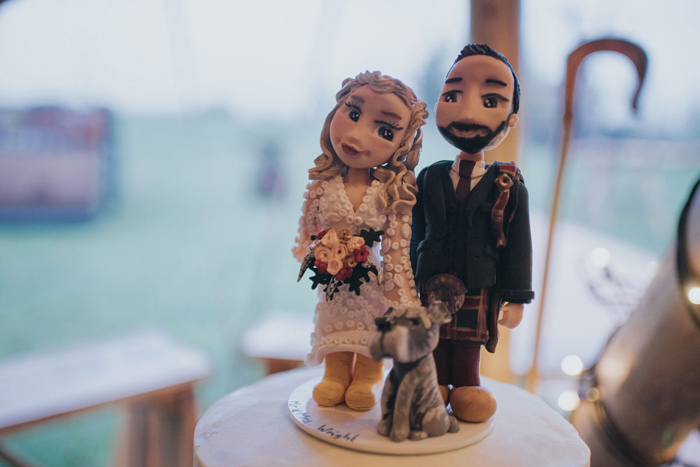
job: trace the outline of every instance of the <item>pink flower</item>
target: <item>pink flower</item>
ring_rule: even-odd
[[[352,269],[351,269],[347,267],[344,267],[335,275],[336,279],[337,279],[341,281],[344,280],[352,275]]]
[[[314,264],[314,265],[318,270],[318,272],[323,274],[326,273],[327,273],[327,265],[323,262],[319,260],[316,260]]]
[[[355,260],[359,263],[363,263],[366,262],[369,257],[369,250],[367,246],[366,245],[362,245],[361,247],[353,251]]]

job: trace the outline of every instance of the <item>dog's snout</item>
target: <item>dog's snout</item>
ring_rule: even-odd
[[[377,317],[379,318],[375,318],[375,325],[377,326],[377,330],[380,332],[385,332],[390,330],[391,328],[391,323],[384,317]]]

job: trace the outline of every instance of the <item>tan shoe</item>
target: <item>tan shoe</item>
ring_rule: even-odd
[[[490,390],[482,386],[464,386],[453,388],[450,393],[450,402],[453,412],[459,419],[469,422],[482,422],[490,418],[495,412],[497,407],[496,398]]]
[[[345,397],[345,393],[350,384],[355,356],[354,352],[335,352],[327,355],[325,359],[325,373],[322,381],[314,387],[312,395],[315,402],[321,406],[330,407],[335,406],[343,402]]]
[[[369,358],[357,353],[357,359],[355,364],[353,380],[345,393],[345,403],[352,409],[360,411],[367,411],[376,405],[378,393],[383,377],[383,361],[376,362]]]

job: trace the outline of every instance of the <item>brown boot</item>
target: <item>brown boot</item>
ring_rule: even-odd
[[[316,403],[322,406],[331,407],[339,404],[343,402],[345,393],[352,379],[352,371],[355,355],[353,352],[335,352],[327,355],[325,359],[325,373],[322,381],[313,388],[313,398]]]
[[[355,364],[353,380],[349,387],[345,393],[345,403],[352,409],[360,411],[366,411],[372,408],[376,403],[375,393],[381,385],[383,377],[383,361],[376,362],[369,358],[357,353],[357,359]]]
[[[450,402],[453,412],[459,419],[469,422],[482,422],[488,419],[495,413],[497,405],[495,397],[491,391],[482,386],[464,386],[453,388],[450,394]]]
[[[450,390],[448,386],[446,385],[439,385],[438,388],[441,396],[444,402],[445,406],[447,406],[449,402],[450,394]]]

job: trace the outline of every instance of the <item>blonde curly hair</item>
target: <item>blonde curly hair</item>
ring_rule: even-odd
[[[428,116],[425,102],[419,101],[413,91],[400,81],[377,71],[373,72],[366,71],[353,78],[348,78],[343,81],[342,88],[336,95],[336,105],[326,118],[322,131],[320,142],[323,153],[314,160],[315,166],[309,170],[309,180],[324,180],[338,176],[346,166],[335,153],[330,138],[330,125],[337,111],[345,102],[353,90],[366,85],[378,93],[393,93],[399,97],[411,112],[410,118],[403,138],[398,148],[385,164],[376,168],[371,175],[383,183],[379,198],[385,214],[410,212],[416,201],[417,186],[414,170],[418,162],[422,143],[422,132],[420,128]]]

